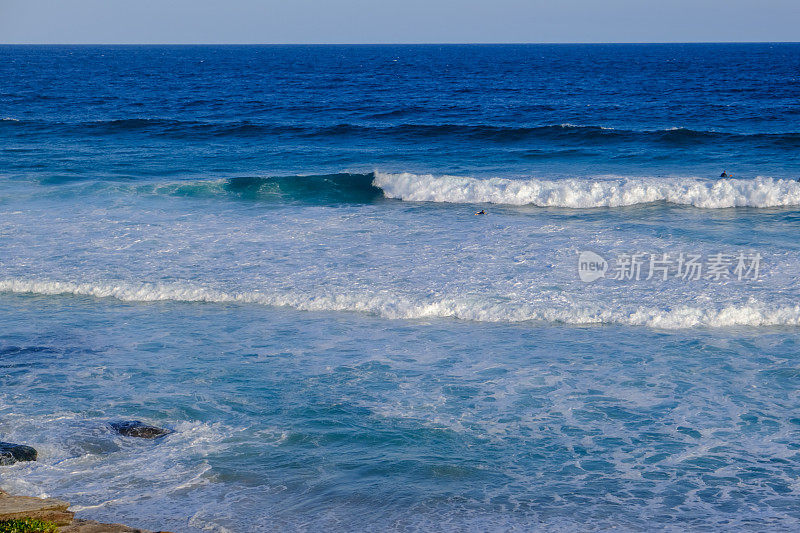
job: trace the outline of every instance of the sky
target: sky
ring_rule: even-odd
[[[111,43],[129,44],[270,43],[438,43],[663,42],[800,41],[800,0],[0,0],[0,43],[57,43],[62,44]]]

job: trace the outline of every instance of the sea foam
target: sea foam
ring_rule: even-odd
[[[299,292],[230,292],[186,284],[114,283],[82,283],[42,280],[0,279],[0,292],[48,295],[71,295],[110,298],[128,302],[160,302],[164,301],[253,304],[291,308],[303,311],[344,311],[365,313],[391,319],[420,319],[447,318],[479,322],[541,322],[579,325],[610,324],[641,326],[664,329],[679,329],[701,327],[766,326],[800,326],[800,305],[767,305],[752,298],[745,303],[701,306],[627,307],[613,302],[588,304],[556,305],[523,301],[499,302],[491,297],[483,298],[468,297],[417,298],[383,292],[376,293],[306,294]]]
[[[483,203],[575,208],[617,207],[660,202],[704,208],[754,207],[759,208],[800,205],[800,183],[791,180],[770,178],[705,180],[690,178],[630,178],[578,179],[574,178],[557,180],[533,179],[508,179],[502,178],[480,179],[471,177],[422,175],[409,173],[396,174],[375,172],[374,185],[382,189],[386,197],[405,201],[459,203]]]

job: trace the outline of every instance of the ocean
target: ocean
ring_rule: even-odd
[[[129,46],[0,46],[0,439],[37,448],[40,460],[0,468],[0,488],[15,493],[63,498],[84,518],[178,532],[320,531],[797,531],[800,527],[800,182],[800,44],[673,44],[659,45]],[[118,419],[139,420],[175,431],[152,441],[119,436],[107,424]]]

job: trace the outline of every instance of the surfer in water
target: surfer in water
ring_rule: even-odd
[[[484,215],[486,214],[485,210],[482,209],[482,210],[474,214],[477,215]]]
[[[730,175],[725,172],[727,171],[723,171],[720,176],[722,178],[732,177]]]

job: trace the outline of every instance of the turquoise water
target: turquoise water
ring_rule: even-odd
[[[40,460],[0,469],[0,489],[67,499],[84,518],[176,531],[621,531],[796,530],[800,436],[800,337],[798,131],[798,44],[750,45],[313,47],[0,47],[0,440],[33,445]],[[133,418],[175,430],[164,438],[146,442],[115,435],[107,422]],[[603,278],[582,282],[578,259],[588,252],[608,263]],[[641,275],[615,278],[624,257],[641,253]],[[681,259],[701,257],[703,276],[681,275]],[[737,260],[758,255],[758,272],[736,274]],[[712,259],[721,252],[728,262],[723,276],[713,276]],[[667,280],[648,268],[666,254]]]
[[[133,304],[82,297],[15,296],[3,299],[12,316],[4,340],[3,432],[9,438],[36,443],[41,455],[40,464],[14,466],[3,482],[13,490],[64,495],[88,516],[180,530],[350,529],[648,529],[653,522],[682,529],[718,527],[790,530],[798,519],[794,494],[797,473],[799,369],[795,336],[786,330],[661,332],[621,326],[583,327],[477,324],[449,320],[394,322],[354,314],[272,310],[250,305],[156,303]],[[178,430],[160,442],[133,442],[111,434],[103,425],[110,415],[131,414]]]

